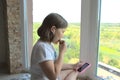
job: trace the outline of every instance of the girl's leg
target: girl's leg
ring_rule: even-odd
[[[60,77],[61,75],[61,80],[76,80],[77,76],[78,76],[78,72],[73,70],[65,70],[61,72]]]
[[[65,77],[65,80],[76,80],[78,75],[78,72],[76,71],[72,71],[68,74],[69,75]]]
[[[63,79],[72,71],[74,70],[62,70],[60,74],[60,76],[61,80],[65,80]]]

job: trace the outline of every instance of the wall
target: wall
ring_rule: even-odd
[[[10,66],[10,73],[18,73],[22,71],[22,65],[23,67],[22,63],[22,59],[21,48],[21,31],[20,26],[21,28],[20,23],[20,0],[6,0],[7,2],[7,10],[8,24],[8,34],[9,38],[8,36],[9,42],[9,46],[10,54],[9,52]]]
[[[0,69],[3,68],[4,68],[5,71],[8,71],[9,65],[8,54],[9,56],[8,43],[8,32],[7,28],[8,30],[7,23],[7,14],[6,1],[4,0],[0,0]],[[0,71],[1,73],[1,69]]]
[[[10,73],[19,73],[23,71],[28,70],[30,66],[30,57],[33,43],[32,42],[32,38],[33,40],[32,36],[33,32],[32,34],[33,29],[32,8],[32,0],[6,0],[7,4],[7,11],[8,27],[8,34],[9,50],[9,55],[10,69]]]

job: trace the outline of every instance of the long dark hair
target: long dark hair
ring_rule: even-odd
[[[43,21],[42,25],[39,27],[37,32],[41,40],[45,41],[52,42],[52,41],[54,37],[53,33],[51,31],[51,27],[54,26],[58,29],[59,28],[66,28],[68,25],[67,21],[60,15],[56,13],[50,13],[48,16],[47,15]]]

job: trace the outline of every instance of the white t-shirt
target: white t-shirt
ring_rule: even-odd
[[[53,47],[50,43],[40,41],[39,39],[36,44],[34,46],[32,51],[31,60],[31,69],[30,67],[31,73],[31,80],[49,80],[44,73],[41,68],[39,64],[40,63],[47,60],[55,60],[57,57],[57,55],[54,48]]]

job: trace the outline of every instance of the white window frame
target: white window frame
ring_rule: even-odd
[[[80,57],[81,61],[85,61],[91,63],[92,66],[91,67],[88,71],[87,69],[87,72],[84,73],[83,76],[88,76],[93,80],[99,80],[96,73],[97,71],[96,72],[97,68],[98,54],[99,37],[99,26],[100,20],[99,16],[100,10],[99,11],[100,7],[100,0],[82,0],[81,9],[81,36],[80,40],[81,38],[80,47],[81,45],[80,53]]]
[[[97,69],[98,53],[99,37],[99,29],[100,17],[99,19],[100,0],[81,0],[81,36],[80,40],[81,42],[80,47],[81,45],[80,53],[80,57],[81,61],[85,61],[91,63],[91,68],[84,73],[83,76],[87,76],[91,78],[93,80],[100,80],[97,77],[96,71]],[[33,32],[32,33],[33,28],[32,23],[33,25],[32,19],[33,21],[32,16],[33,16],[32,13],[32,0],[21,0],[21,16],[23,16],[23,18],[21,18],[22,34],[23,38],[22,36],[23,42],[22,46],[23,54],[23,60],[24,66],[22,66],[26,69],[29,69],[30,65],[30,55],[29,55],[31,52],[32,48],[32,44]]]
[[[20,12],[21,18],[20,16],[21,20],[21,25],[20,23],[21,27],[21,37],[22,35],[21,43],[22,57],[22,61],[21,61],[23,65],[23,69],[27,71],[28,69],[29,71],[30,65],[30,59],[31,55],[30,55],[32,50],[33,44],[33,19],[32,15],[33,17],[32,12],[32,0],[20,0]]]

